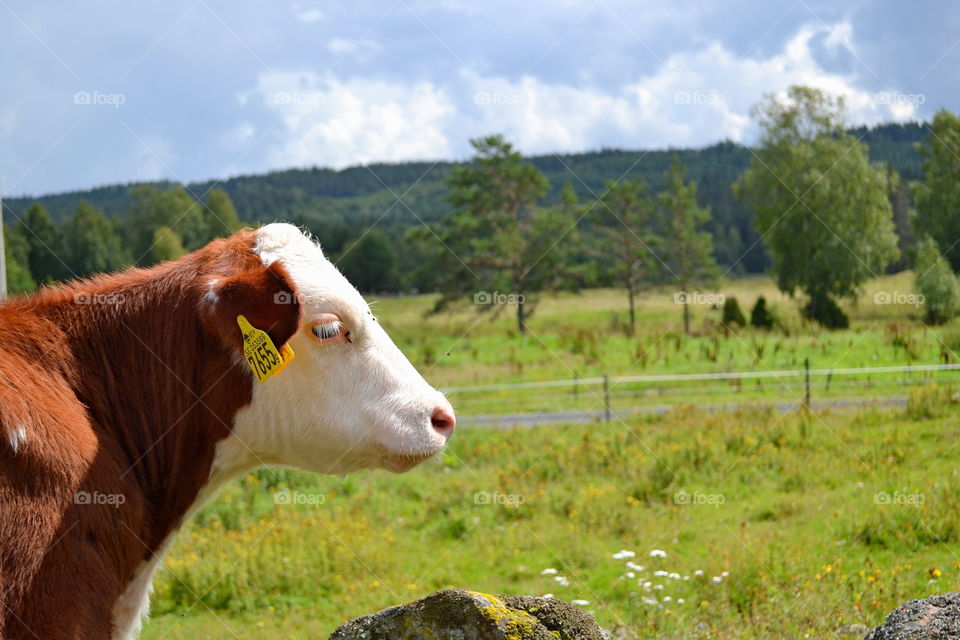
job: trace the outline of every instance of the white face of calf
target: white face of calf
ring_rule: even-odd
[[[443,449],[456,421],[450,403],[424,380],[380,326],[361,295],[324,256],[320,248],[291,224],[271,224],[257,230],[255,248],[265,266],[279,261],[289,274],[301,305],[300,328],[289,342],[297,357],[277,376],[262,384],[254,383],[253,402],[236,416],[236,434],[262,463],[290,466],[325,473],[343,473],[357,469],[379,467],[402,473]]]

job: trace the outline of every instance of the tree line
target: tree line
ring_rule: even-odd
[[[147,266],[166,260],[172,260],[203,246],[215,238],[230,235],[243,226],[228,195],[222,190],[212,189],[203,200],[196,199],[182,187],[161,189],[149,185],[133,188],[133,205],[124,219],[109,217],[85,201],[80,201],[73,215],[58,226],[42,204],[34,203],[12,224],[5,225],[8,289],[14,293],[30,292],[38,286],[65,280],[85,277],[94,273],[116,270],[130,265]]]
[[[945,109],[938,112],[919,151],[922,160],[922,179],[907,183],[887,164],[871,161],[868,145],[847,126],[844,101],[809,87],[794,86],[784,98],[771,96],[752,110],[761,134],[751,161],[732,186],[732,194],[754,213],[754,226],[772,258],[772,271],[779,288],[799,301],[804,316],[828,328],[845,328],[850,321],[838,302],[857,298],[866,279],[916,263],[916,288],[925,302],[926,321],[942,323],[960,311],[956,272],[960,262],[960,119]],[[473,140],[475,155],[471,164],[456,168],[448,183],[454,214],[428,231],[416,230],[410,237],[434,247],[434,261],[426,264],[430,272],[445,274],[437,284],[442,293],[437,310],[478,290],[505,292],[516,308],[518,331],[523,334],[540,290],[614,283],[626,290],[629,332],[636,324],[635,300],[640,287],[670,284],[682,309],[684,332],[690,332],[689,307],[694,287],[715,287],[718,276],[733,273],[733,264],[720,273],[714,245],[727,239],[710,233],[711,210],[698,204],[697,183],[690,181],[678,156],[662,176],[662,188],[654,194],[643,177],[619,178],[582,203],[570,182],[564,186],[560,203],[549,207],[541,201],[549,186],[545,176],[499,135]]]
[[[702,157],[676,151],[658,174],[645,170],[612,172],[600,182],[597,167],[614,167],[621,152],[596,152],[587,171],[567,171],[560,186],[547,177],[575,156],[524,159],[502,135],[473,139],[474,157],[442,170],[443,182],[420,185],[417,174],[423,167],[413,163],[357,173],[348,189],[325,170],[312,170],[324,184],[354,202],[355,210],[316,211],[308,207],[290,215],[250,214],[246,197],[235,206],[227,188],[171,185],[136,185],[124,200],[114,187],[88,192],[107,212],[82,199],[67,216],[62,199],[52,198],[60,215],[51,215],[40,201],[29,204],[5,229],[10,291],[25,292],[43,284],[133,265],[145,266],[181,255],[248,224],[286,218],[309,229],[352,281],[364,292],[440,291],[437,310],[481,292],[503,292],[516,302],[517,328],[523,333],[540,291],[601,286],[622,286],[628,301],[627,327],[636,325],[635,300],[642,287],[669,284],[675,288],[687,331],[691,290],[713,287],[721,276],[742,273],[760,251],[781,289],[799,298],[806,316],[831,328],[848,323],[837,301],[855,297],[866,278],[917,265],[917,288],[928,301],[927,320],[944,322],[960,307],[953,271],[960,266],[960,177],[954,161],[960,148],[958,117],[942,109],[933,120],[914,160],[905,150],[917,139],[916,125],[896,125],[881,129],[852,129],[846,123],[843,103],[807,87],[793,87],[785,100],[769,99],[753,110],[762,136],[746,158],[732,142],[715,146],[717,167],[701,165]],[[402,198],[381,199],[384,184],[375,171],[413,181]],[[729,214],[728,200],[749,213],[748,226],[718,224],[715,203]],[[258,201],[299,182],[304,172],[290,171],[252,198]],[[699,176],[724,175],[724,180],[708,179],[709,198],[684,161],[694,157]],[[877,141],[890,162],[877,162],[866,140]],[[443,214],[432,203],[440,197],[447,206]]]

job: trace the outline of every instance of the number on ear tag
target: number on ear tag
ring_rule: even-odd
[[[249,366],[260,383],[264,382],[269,378],[277,375],[295,356],[293,350],[286,344],[279,351],[267,333],[252,326],[243,315],[237,315],[237,321],[242,331],[244,356]]]

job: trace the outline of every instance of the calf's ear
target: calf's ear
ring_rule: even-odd
[[[202,305],[203,320],[208,329],[220,338],[225,344],[242,352],[242,334],[236,318],[242,314],[253,327],[265,331],[278,349],[295,334],[299,326],[301,309],[297,292],[281,263],[275,262],[268,267],[260,266],[229,276],[211,278]]]

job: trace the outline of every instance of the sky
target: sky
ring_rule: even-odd
[[[846,98],[851,124],[928,119],[942,106],[956,112],[960,91],[960,2],[895,1],[795,1],[655,2],[615,0],[367,0],[316,2],[305,0],[170,0],[163,2],[100,0],[60,3],[43,0],[0,0],[0,195],[37,195],[133,181],[166,179],[185,182],[309,166],[340,168],[363,163],[467,158],[470,137],[502,132],[524,153],[547,154],[613,148],[637,149],[700,146],[727,139],[749,144],[757,135],[749,113],[752,105],[795,84],[811,85]]]

